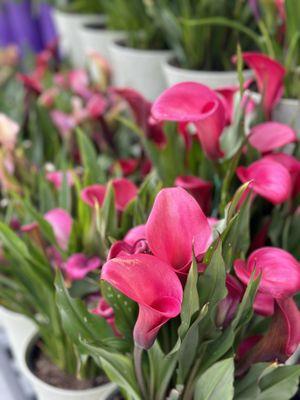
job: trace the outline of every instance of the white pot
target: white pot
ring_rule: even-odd
[[[8,338],[14,358],[15,358],[20,366],[22,363],[22,356],[29,339],[36,332],[36,328],[33,322],[28,318],[20,314],[11,311],[3,307],[0,307],[0,313],[1,325],[3,326]]]
[[[297,132],[299,140],[300,138],[300,101],[296,99],[281,99],[280,101],[273,111],[272,115],[272,119],[279,122],[287,124],[294,128]]]
[[[115,74],[115,83],[117,86],[130,87],[138,91],[142,94],[149,100],[153,100],[157,98],[166,87],[166,83],[164,77],[162,69],[162,64],[169,58],[172,52],[168,50],[140,50],[126,47],[115,42],[110,46],[110,50],[113,70]]]
[[[168,61],[163,64],[163,69],[166,80],[169,87],[181,82],[195,82],[204,84],[214,89],[216,88],[230,86],[239,84],[237,72],[235,71],[201,71],[185,69],[178,67],[174,66]],[[244,79],[249,79],[252,75],[252,71],[248,70],[243,71]]]
[[[36,394],[38,400],[106,400],[116,389],[116,385],[112,383],[105,384],[98,387],[84,390],[69,390],[65,389],[57,388],[46,383],[39,379],[29,368],[28,363],[32,354],[33,349],[37,339],[37,335],[31,335],[28,339],[22,355],[22,369],[24,374],[32,385]]]
[[[98,25],[93,26],[93,24],[86,24],[80,27],[79,32],[81,44],[86,57],[92,52],[96,52],[100,54],[110,65],[111,61],[109,47],[114,41],[121,40],[123,39],[125,35],[123,32],[110,30],[105,29],[105,24],[103,24],[103,28],[96,26]]]
[[[81,26],[85,24],[89,24],[100,23],[105,21],[105,17],[103,15],[89,14],[80,14],[63,12],[59,10],[55,9],[53,14],[55,23],[59,36],[60,42],[60,46],[63,56],[69,56],[71,60],[75,67],[83,67],[85,64],[85,58],[83,49],[80,42],[80,36],[79,34]]]

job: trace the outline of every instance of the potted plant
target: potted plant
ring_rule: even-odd
[[[100,3],[95,1],[89,2],[83,2],[79,0],[72,0],[64,2],[58,1],[55,0],[54,4],[55,6],[53,14],[60,41],[60,45],[63,55],[70,56],[74,65],[78,67],[85,65],[85,55],[81,43],[79,33],[80,29],[83,24],[92,24],[103,23],[104,19],[103,10]]]
[[[110,24],[119,30],[124,31],[125,36],[124,40],[116,41],[110,46],[112,65],[115,78],[115,85],[123,87],[130,87],[140,92],[149,100],[154,100],[162,91],[165,87],[165,83],[161,67],[162,62],[168,58],[171,54],[167,47],[161,30],[154,15],[153,3],[134,0],[129,3],[122,0],[107,0],[104,4],[109,25]]]
[[[192,81],[203,83],[213,88],[238,84],[237,75],[230,60],[232,55],[236,53],[238,42],[243,50],[248,50],[258,45],[253,44],[253,39],[258,40],[258,36],[249,29],[255,22],[247,1],[220,1],[216,2],[198,1],[177,1],[159,0],[156,4],[156,18],[159,22],[169,46],[174,50],[174,56],[168,59],[164,66],[164,71],[169,87],[179,82]],[[250,76],[247,71],[246,77]]]

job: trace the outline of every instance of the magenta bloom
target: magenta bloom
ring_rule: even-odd
[[[97,315],[105,319],[109,325],[110,325],[114,332],[116,336],[120,336],[120,334],[117,329],[115,323],[115,317],[113,308],[109,305],[103,297],[100,297],[96,308],[92,309],[91,312],[92,314]]]
[[[106,108],[106,104],[107,104],[105,99],[102,95],[98,94],[94,94],[88,101],[86,107],[89,116],[92,118],[96,119],[103,115],[104,112]]]
[[[112,185],[114,189],[115,195],[115,204],[118,211],[124,211],[129,202],[134,199],[137,195],[138,190],[135,184],[129,180],[125,178],[118,178],[112,180]],[[82,190],[81,195],[82,200],[91,207],[95,207],[97,203],[100,207],[103,204],[106,192],[106,187],[103,185],[96,184],[88,187]]]
[[[278,102],[283,95],[284,85],[285,68],[278,62],[272,59],[264,54],[253,52],[243,52],[243,58],[245,62],[254,72],[259,92],[260,92],[263,97],[263,104],[264,110],[267,116],[269,116],[273,108]]]
[[[170,319],[175,317],[180,313],[183,294],[182,286],[174,270],[166,263],[153,256],[145,254],[138,254],[134,255],[129,255],[125,258],[115,258],[105,263],[102,269],[101,279],[103,279],[125,295],[139,304],[139,314],[135,326],[133,334],[135,342],[142,348],[147,349],[151,347],[157,335],[160,328]]]
[[[150,250],[156,257],[172,266],[176,272],[186,274],[189,270],[192,259],[192,246],[197,257],[204,254],[210,244],[211,236],[211,229],[206,217],[195,199],[182,188],[168,188],[160,191],[156,198],[151,212],[146,225],[146,238]]]
[[[53,184],[56,189],[60,189],[66,176],[67,183],[70,188],[74,183],[73,174],[71,171],[62,172],[64,171],[54,171],[52,172],[48,172],[46,175],[46,179]]]
[[[63,209],[57,208],[47,212],[44,216],[45,220],[50,224],[53,230],[56,240],[58,244],[63,250],[67,250],[73,222],[72,218],[68,212]]]
[[[152,115],[158,121],[175,121],[180,123],[185,122],[190,122],[194,123],[197,130],[197,134],[203,148],[207,156],[213,159],[222,157],[223,153],[220,147],[219,139],[225,125],[226,111],[221,100],[217,94],[207,87],[201,84],[190,82],[185,82],[177,84],[163,92],[155,102],[152,107]]]
[[[53,122],[55,126],[63,138],[67,137],[69,136],[76,126],[76,121],[72,114],[67,114],[59,110],[53,110],[50,115]]]
[[[263,247],[251,253],[247,261],[239,259],[234,262],[234,266],[235,272],[239,279],[246,285],[249,283],[252,272],[256,271],[255,276],[261,275],[261,279],[259,287],[259,292],[277,299],[287,298],[295,294],[300,291],[300,263],[289,253],[279,248],[273,247]]]
[[[91,207],[95,207],[97,203],[100,207],[102,205],[104,200],[106,191],[106,187],[103,185],[98,184],[94,184],[85,188],[81,191],[81,197],[83,201]]]
[[[145,240],[146,238],[146,225],[139,225],[129,230],[124,238],[124,241],[130,245],[134,245],[141,240]]]
[[[250,166],[246,167],[241,166],[237,168],[236,172],[239,179],[244,183],[252,181],[249,186],[253,191],[255,193],[261,196],[274,204],[281,204],[290,198],[292,191],[292,181],[288,170],[283,166],[277,162],[263,158],[251,164]]]
[[[88,273],[99,268],[101,265],[101,260],[97,257],[87,258],[84,254],[80,253],[76,253],[69,257],[65,264],[65,268],[64,269],[66,273],[67,278],[72,281],[84,279]]]
[[[291,128],[287,125],[277,122],[266,122],[255,126],[252,128],[249,137],[249,141],[252,146],[253,147],[262,153],[267,153],[284,146],[290,143],[297,141],[296,132]]]
[[[276,309],[269,330],[263,337],[259,336],[249,337],[243,342],[241,344],[238,350],[239,374],[245,372],[253,363],[278,361],[282,363],[286,361],[296,350],[300,342],[300,313],[295,302],[290,298],[276,301]]]
[[[181,187],[186,190],[195,198],[205,214],[209,214],[211,209],[212,187],[213,187],[212,183],[204,180],[195,176],[178,176],[175,181],[175,185]]]

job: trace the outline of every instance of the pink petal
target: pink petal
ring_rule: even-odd
[[[118,160],[118,164],[120,165],[123,175],[126,176],[132,174],[136,169],[138,165],[138,160],[130,158],[126,159],[120,159]]]
[[[67,182],[67,184],[70,188],[74,183],[74,181],[72,172],[70,171],[62,172],[64,171],[54,171],[52,172],[48,172],[46,175],[46,179],[53,184],[56,189],[60,189],[62,185],[65,176],[66,176]]]
[[[263,104],[264,110],[267,116],[269,116],[273,108],[279,101],[283,94],[284,83],[285,69],[280,63],[272,59],[264,54],[252,52],[243,52],[243,58],[245,62],[253,71],[255,75],[258,88],[259,92],[263,95]]]
[[[290,143],[297,141],[297,137],[295,131],[287,125],[281,123],[275,122],[266,122],[255,126],[251,130],[249,138],[249,142],[254,148],[263,153],[270,152],[280,147],[282,147]]]
[[[81,199],[87,204],[91,207],[95,207],[97,203],[100,206],[102,206],[105,197],[106,191],[106,190],[105,186],[99,184],[95,184],[84,188],[81,192]]]
[[[227,87],[217,88],[216,91],[220,96],[221,101],[226,112],[226,125],[228,125],[232,123],[234,115],[234,99],[236,94],[240,87],[236,86],[229,86]]]
[[[237,276],[243,283],[247,285],[254,270],[256,271],[256,276],[261,275],[261,279],[259,287],[259,292],[278,299],[292,296],[300,291],[300,264],[291,254],[279,248],[273,247],[263,247],[253,252],[248,259],[247,263],[242,260],[236,260],[234,263],[234,268]]]
[[[0,114],[0,143],[3,147],[8,149],[11,150],[13,149],[16,143],[18,134],[20,130],[20,126],[14,121],[1,112]]]
[[[57,208],[47,212],[44,216],[44,218],[52,227],[56,240],[58,244],[63,250],[67,250],[68,246],[69,238],[71,233],[73,221],[69,213],[63,209]]]
[[[169,319],[176,317],[180,312],[183,293],[181,284],[177,276],[170,266],[153,256],[144,254],[129,255],[125,258],[116,258],[105,263],[102,269],[101,279],[106,281],[118,290],[139,304],[139,315],[134,330],[134,340],[140,346],[147,349],[151,347],[161,326],[166,323]]]
[[[192,259],[192,249],[193,244],[196,256],[204,253],[208,247],[211,234],[211,229],[205,216],[195,199],[182,188],[168,188],[160,191],[156,198],[151,212],[146,225],[146,239],[153,254],[162,260],[173,266],[176,271],[186,272]]]
[[[71,281],[84,279],[88,273],[99,268],[101,265],[101,260],[97,257],[93,257],[89,259],[82,253],[77,253],[69,257],[65,264],[65,271],[68,277]]]
[[[222,157],[223,153],[220,147],[219,140],[225,125],[225,111],[222,102],[216,93],[204,85],[191,82],[185,82],[177,84],[163,92],[155,102],[152,107],[152,115],[159,121],[194,122],[196,126],[198,137],[205,152],[211,159]]]
[[[206,215],[210,213],[211,208],[212,192],[212,183],[204,180],[195,176],[178,176],[175,181],[175,185],[181,187],[189,192],[196,200]]]
[[[124,241],[130,245],[133,246],[139,241],[144,239],[145,241],[146,237],[146,225],[139,225],[133,228],[128,231],[124,238]]]
[[[265,294],[261,292],[258,292],[255,298],[254,304],[253,307],[256,313],[263,316],[270,316],[274,314],[274,312],[275,302],[273,297]]]
[[[300,313],[295,302],[294,302],[292,298],[286,299],[277,301],[279,307],[283,318],[285,322],[285,326],[286,330],[285,340],[283,352],[288,357],[292,355],[297,349],[300,343]]]
[[[119,211],[123,211],[126,207],[130,201],[137,197],[138,190],[136,186],[136,185],[129,180],[125,178],[123,178],[113,179],[112,183],[115,193],[115,199],[116,207]]]
[[[102,95],[98,94],[94,94],[88,101],[86,106],[88,113],[90,117],[96,119],[100,117],[104,113],[107,104],[105,99]]]
[[[66,137],[69,136],[72,131],[76,126],[76,122],[73,116],[69,114],[67,114],[59,110],[53,110],[50,115],[53,122],[56,127],[60,133],[62,137]]]
[[[284,202],[290,198],[292,191],[292,182],[291,177],[287,169],[277,162],[265,159],[261,159],[246,167],[238,167],[236,171],[238,177],[243,183],[251,181],[250,186],[253,191],[268,200],[274,204],[279,204]]]

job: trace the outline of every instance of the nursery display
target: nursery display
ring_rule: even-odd
[[[24,53],[16,41],[0,50],[0,328],[6,332],[18,370],[33,389],[37,400],[297,400],[300,395],[300,153],[298,120],[279,113],[286,101],[298,102],[298,5],[296,0],[151,1],[145,0],[47,1],[56,11],[78,21],[68,32],[70,41],[64,42],[68,23],[63,22],[58,41],[53,41],[37,54]],[[163,83],[162,54],[169,84]]]

